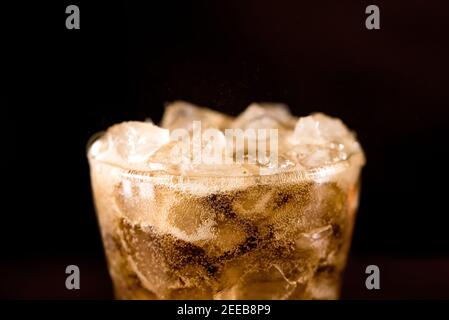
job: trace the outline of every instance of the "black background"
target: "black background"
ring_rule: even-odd
[[[84,1],[64,2],[42,5],[37,21],[25,30],[27,37],[15,37],[15,29],[10,30],[19,54],[5,62],[19,76],[10,79],[18,90],[9,92],[3,127],[8,135],[7,146],[13,150],[6,158],[3,181],[6,186],[2,228],[3,245],[1,298],[108,298],[112,296],[91,196],[88,167],[85,155],[87,139],[94,133],[122,120],[151,118],[156,122],[160,120],[165,102],[181,99],[236,115],[253,101],[286,102],[297,116],[319,111],[342,118],[348,126],[356,131],[367,156],[367,164],[364,169],[361,201],[343,298],[449,298],[449,262],[447,174],[447,130],[449,126],[449,46],[448,42],[449,6],[446,1],[331,1],[258,1],[167,1],[144,4],[117,2],[92,3]],[[64,286],[64,269],[67,264],[78,264],[83,272],[84,291],[68,292]],[[364,268],[369,264],[378,264],[385,276],[380,292],[367,292],[364,288]],[[381,30],[365,29],[365,7],[376,3],[381,9]],[[81,30],[67,30],[65,9],[68,4],[78,4],[81,12]]]

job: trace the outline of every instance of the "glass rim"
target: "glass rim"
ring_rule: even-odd
[[[117,163],[99,159],[95,159],[89,152],[92,144],[104,135],[107,131],[100,131],[93,134],[88,140],[86,147],[86,152],[89,163],[92,161],[98,163],[117,169],[122,170],[124,175],[131,177],[148,179],[149,178],[160,178],[189,179],[197,180],[206,179],[225,180],[229,179],[246,180],[254,179],[255,180],[276,180],[283,179],[288,177],[292,178],[296,178],[303,181],[312,180],[329,177],[353,168],[358,168],[359,171],[364,166],[366,162],[363,150],[349,154],[345,160],[341,160],[337,162],[316,167],[304,169],[299,168],[290,170],[275,172],[277,173],[263,175],[259,174],[241,175],[191,174],[175,174],[162,170],[148,169],[148,170],[125,167]]]

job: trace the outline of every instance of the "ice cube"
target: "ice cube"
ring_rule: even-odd
[[[213,300],[213,291],[210,285],[199,282],[190,287],[181,288],[172,290],[167,298],[169,300]]]
[[[273,226],[276,237],[281,238],[295,233],[302,228],[301,219],[306,214],[306,210],[310,205],[312,198],[312,188],[311,183],[304,183],[300,184],[286,184],[277,186],[276,189],[274,198],[270,201],[268,211],[267,222]],[[303,218],[307,221],[307,218]]]
[[[307,117],[303,117],[299,119],[292,136],[291,137],[290,141],[295,144],[323,144],[327,141],[322,136],[319,125],[319,122],[314,119],[312,115]]]
[[[339,289],[340,283],[340,272],[335,266],[331,265],[324,265],[318,267],[314,275],[311,280],[308,284],[306,291],[308,296],[312,297],[319,300],[333,300],[338,298]]]
[[[161,298],[168,293],[168,286],[173,287],[179,287],[181,284],[178,279],[174,277],[164,256],[164,252],[158,244],[158,236],[149,230],[145,231],[139,226],[131,224],[126,220],[123,220],[119,223],[118,230],[121,242],[126,251],[128,263],[131,269],[137,276],[143,286],[149,290],[158,294]]]
[[[138,181],[124,180],[115,186],[113,195],[114,197],[114,204],[121,215],[134,222],[144,225],[150,225],[157,232],[169,234],[178,239],[191,242],[213,238],[212,227],[215,225],[214,218],[215,213],[211,211],[207,204],[205,206],[201,198],[196,198],[188,193],[181,193],[171,188],[156,184],[146,183]]]
[[[233,286],[223,290],[215,297],[218,299],[250,299],[259,300],[274,299],[276,300],[288,298],[296,288],[296,283],[288,280],[280,270],[280,269],[273,265],[269,266],[261,266],[248,271],[241,275],[237,283]]]
[[[320,123],[320,129],[324,137],[329,141],[334,142],[334,141],[343,143],[346,142],[347,138],[353,138],[352,134],[349,130],[343,123],[340,119],[328,116],[322,113],[316,113],[312,115],[316,121]]]
[[[92,156],[97,159],[106,161],[121,165],[128,163],[142,163],[146,160],[163,145],[169,142],[169,131],[158,127],[148,122],[128,121],[115,125],[108,129],[105,135],[94,143],[90,150]]]
[[[309,251],[308,256],[310,257],[307,259],[312,259],[316,261],[325,258],[328,251],[329,245],[332,240],[333,230],[331,224],[326,226],[320,227],[301,234],[297,237],[296,242],[297,249],[301,254],[305,251]]]
[[[190,130],[192,129],[193,121],[201,121],[202,129],[211,127],[218,129],[223,129],[229,127],[231,117],[216,111],[201,107],[182,101],[176,101],[168,105],[167,104],[161,123],[161,127],[169,129],[184,128]]]
[[[215,236],[213,227],[216,225],[214,212],[208,209],[202,202],[200,198],[192,198],[188,195],[178,196],[168,210],[167,222],[167,231],[176,237],[185,241],[194,242],[205,240],[210,241]]]
[[[255,186],[249,187],[243,191],[237,192],[232,202],[232,209],[239,217],[253,221],[257,221],[262,220],[273,214],[272,209],[273,204],[277,196],[277,190],[267,185],[261,185],[259,186]]]
[[[113,203],[110,205],[116,209],[118,215],[123,216],[132,221],[146,225],[151,225],[159,231],[163,231],[163,222],[164,215],[159,214],[159,211],[165,212],[170,207],[169,199],[175,195],[170,189],[157,185],[132,180],[122,179],[123,180],[115,185],[113,191]]]
[[[204,249],[208,256],[215,257],[219,257],[225,255],[225,254],[230,255],[237,251],[240,245],[244,244],[248,236],[244,229],[239,224],[231,221],[219,223],[213,227],[213,231],[214,235],[212,239],[205,241],[201,241],[197,243]]]
[[[175,238],[168,234],[161,234],[157,232],[151,227],[144,227],[138,224],[137,225],[130,223],[127,219],[122,219],[119,224],[118,229],[121,241],[128,257],[128,261],[131,268],[136,274],[144,287],[157,294],[159,299],[168,299],[174,295],[186,299],[183,295],[184,290],[189,292],[191,288],[197,287],[198,291],[204,291],[196,297],[202,297],[204,293],[209,291],[209,275],[207,270],[208,262],[202,249],[190,243]]]
[[[302,150],[299,151],[300,154],[304,154],[306,155],[300,162],[303,166],[309,168],[313,168],[332,163],[333,160],[330,149],[324,147],[314,146],[307,146],[307,151],[305,152]],[[298,147],[302,149],[301,145],[293,150],[298,151]]]
[[[292,125],[292,119],[295,119],[290,113],[287,106],[283,104],[265,103],[252,103],[248,108],[235,119],[232,124],[232,128],[239,128],[244,129],[251,128],[255,129],[264,128],[268,129],[273,128],[273,129],[285,127],[287,128]]]
[[[322,145],[337,142],[344,143],[349,139],[353,140],[353,136],[346,126],[342,122],[340,119],[330,117],[322,113],[316,113],[309,116],[300,118],[297,122],[293,133],[288,140],[293,144],[306,145]]]
[[[187,144],[180,140],[181,141],[171,141],[160,148],[148,159],[147,163],[147,167],[156,170],[160,170],[172,174],[176,175],[183,174],[190,170],[192,163],[193,158],[192,157],[191,145],[188,142]]]
[[[226,144],[226,140],[222,131],[212,128],[208,128],[203,133],[201,140],[192,139],[192,135],[187,134],[185,139],[173,140],[159,149],[155,154],[148,159],[148,167],[159,167],[163,170],[172,174],[191,175],[204,175],[215,174],[221,167],[231,169],[234,167],[230,166],[225,166],[226,163],[232,163],[232,153],[225,153]],[[226,162],[226,157],[231,158]]]
[[[344,190],[343,190],[335,183],[330,182],[326,183],[318,183],[314,184],[311,191],[312,197],[308,207],[305,210],[305,215],[301,217],[300,224],[307,230],[309,230],[327,225],[343,226],[348,217],[348,209],[347,196]]]
[[[204,131],[202,136],[201,151],[201,163],[208,165],[219,164],[224,164],[224,157],[228,155],[226,155],[225,150],[227,142],[225,136],[222,131],[213,128],[209,128]]]
[[[330,117],[320,113],[316,113],[309,116],[300,118],[297,123],[293,132],[288,138],[288,142],[291,144],[289,154],[297,163],[306,168],[312,168],[327,165],[347,159],[349,154],[360,151],[358,145],[354,143],[355,138],[352,132],[344,125],[340,119]]]

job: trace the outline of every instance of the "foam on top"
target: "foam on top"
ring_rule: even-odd
[[[160,127],[148,122],[133,121],[120,123],[109,128],[106,133],[92,144],[89,150],[89,158],[132,170],[161,172],[172,175],[201,176],[247,176],[268,175],[293,171],[307,171],[332,165],[352,159],[352,163],[361,166],[364,162],[363,152],[353,133],[338,119],[320,113],[298,118],[293,116],[286,105],[269,103],[252,104],[241,114],[234,118],[206,108],[199,107],[179,100],[167,106]],[[251,154],[248,150],[248,143],[253,142],[256,147],[265,145],[268,153],[273,146],[268,143],[268,135],[246,136],[245,145],[231,151],[227,150],[229,139],[225,129],[254,129],[256,133],[261,129],[277,129],[277,146],[276,159],[259,157],[251,159]],[[198,161],[194,154],[199,151],[202,156],[202,160],[219,155],[220,162]],[[187,137],[175,139],[172,134],[177,128],[189,132]],[[202,133],[197,140],[194,139],[195,121],[200,121]],[[247,162],[238,163],[234,160],[239,152]],[[260,144],[262,140],[267,140],[266,144]],[[185,149],[187,139],[189,148]]]

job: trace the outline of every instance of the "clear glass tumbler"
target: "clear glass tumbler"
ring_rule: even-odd
[[[297,171],[261,176],[178,176],[156,171],[136,171],[89,157],[92,186],[97,213],[116,297],[122,299],[338,299],[341,280],[349,249],[358,201],[359,181],[361,162],[353,159],[357,154],[335,164],[305,171]]]

